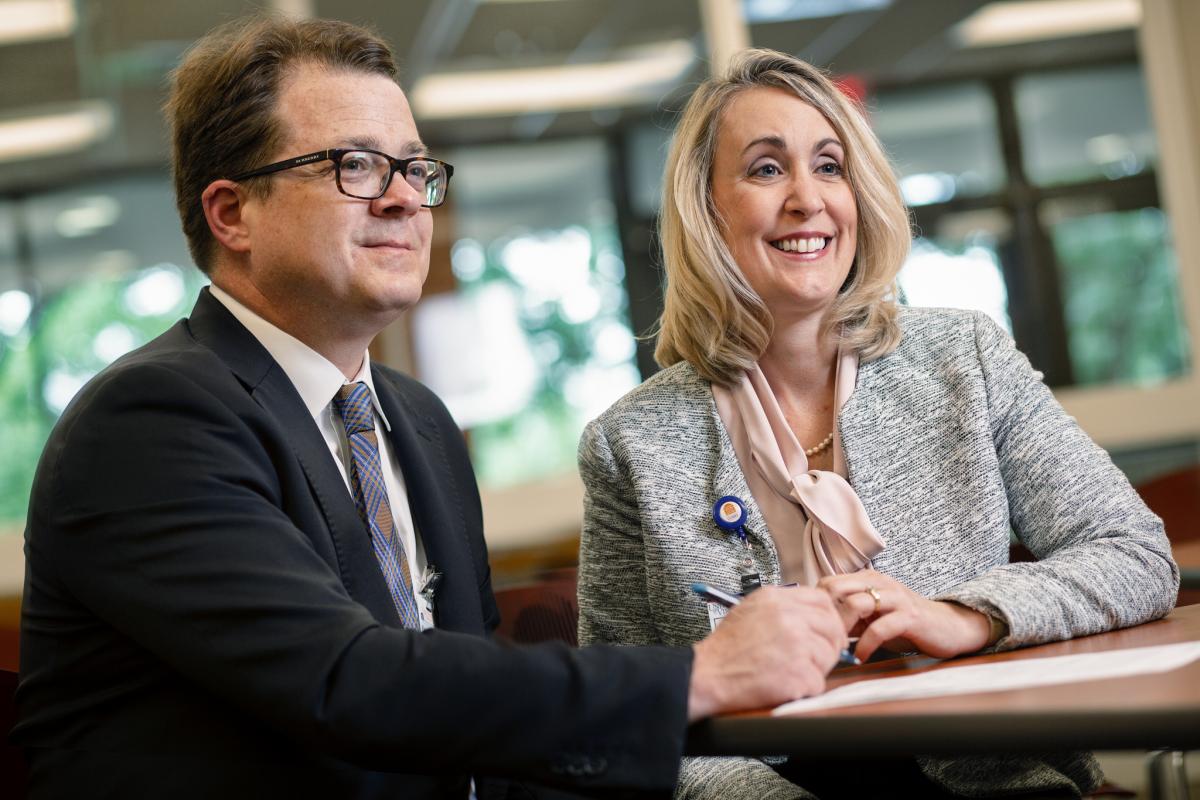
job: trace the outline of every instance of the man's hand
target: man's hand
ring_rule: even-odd
[[[848,643],[844,625],[828,593],[811,587],[768,587],[757,590],[741,603],[731,609],[714,632],[693,647],[695,655],[689,688],[688,721],[694,721],[717,713],[767,707],[823,691],[827,674],[837,661],[839,653]]]
[[[851,635],[861,634],[854,654],[865,662],[881,645],[896,650],[917,649],[929,655],[945,658],[982,649],[988,642],[990,623],[985,615],[961,605],[925,598],[894,579],[871,570],[822,578],[817,585],[832,597],[842,617],[845,628]]]

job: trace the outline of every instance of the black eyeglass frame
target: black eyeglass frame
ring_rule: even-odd
[[[431,205],[422,202],[422,207],[432,208],[442,205],[445,201],[450,180],[454,172],[453,166],[446,162],[426,156],[417,156],[399,159],[382,152],[368,148],[335,148],[316,152],[280,161],[234,176],[229,180],[240,181],[255,177],[265,176],[296,167],[308,165],[328,160],[334,163],[335,182],[339,192],[355,199],[373,200],[383,196],[387,191],[397,171],[406,171],[410,164],[421,161],[436,163],[445,172],[446,188],[439,203]],[[388,160],[391,169],[378,194],[369,197],[352,194],[343,188],[341,180],[341,160],[346,154],[362,152],[378,155]]]

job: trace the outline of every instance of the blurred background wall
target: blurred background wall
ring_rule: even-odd
[[[1194,367],[1200,335],[1200,7],[1186,0],[611,0],[279,0],[266,4],[232,0],[0,0],[0,597],[20,592],[20,537],[35,463],[52,424],[78,388],[108,362],[145,342],[187,313],[204,280],[189,260],[174,209],[167,169],[167,136],[159,114],[168,73],[191,42],[214,25],[258,8],[367,23],[395,44],[419,126],[433,153],[457,166],[448,206],[435,211],[436,242],[426,298],[376,343],[377,358],[415,374],[439,392],[466,431],[485,500],[489,540],[500,582],[574,560],[583,498],[573,460],[581,426],[655,369],[645,335],[659,313],[661,276],[654,232],[666,143],[689,90],[742,44],[778,48],[825,66],[866,106],[897,167],[919,237],[899,281],[906,303],[983,309],[1009,330],[1069,409],[1136,482],[1200,460],[1200,385]]]

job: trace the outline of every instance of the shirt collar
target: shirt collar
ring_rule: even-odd
[[[209,287],[211,293],[264,347],[292,382],[311,416],[319,420],[340,388],[348,383],[364,382],[370,391],[373,405],[386,430],[391,431],[390,424],[381,406],[374,386],[369,354],[365,351],[359,372],[352,381],[347,381],[341,371],[331,362],[319,353],[254,312],[214,284]]]

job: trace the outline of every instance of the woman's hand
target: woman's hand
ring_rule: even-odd
[[[860,636],[855,655],[865,661],[881,646],[901,651],[915,649],[932,656],[944,658],[981,649],[988,643],[990,624],[986,615],[955,603],[929,600],[890,577],[872,570],[824,577],[817,586],[829,593],[850,635]]]

